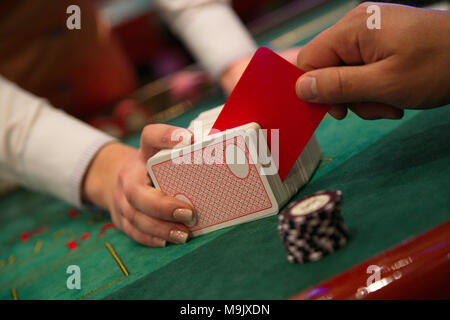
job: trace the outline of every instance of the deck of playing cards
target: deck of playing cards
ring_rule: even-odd
[[[192,206],[196,216],[194,223],[189,226],[194,236],[229,226],[254,220],[273,215],[308,181],[320,160],[321,152],[319,145],[313,133],[327,111],[329,106],[302,102],[295,94],[295,82],[303,72],[267,48],[258,49],[225,105],[202,113],[187,127],[194,132],[194,144],[185,147],[161,151],[148,160],[147,168],[154,186],[168,195],[184,200]]]
[[[169,195],[185,201],[191,205],[196,215],[195,223],[189,226],[194,236],[229,226],[254,220],[277,214],[279,210],[309,179],[320,160],[321,151],[315,136],[311,138],[285,179],[281,180],[271,153],[268,149],[265,134],[258,124],[252,123],[207,136],[221,107],[202,113],[188,128],[194,132],[194,144],[185,147],[171,150],[163,150],[150,158],[147,165],[148,171],[155,187]]]

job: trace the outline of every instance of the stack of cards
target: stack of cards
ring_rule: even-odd
[[[277,171],[276,164],[267,146],[266,135],[257,123],[252,123],[207,136],[222,108],[218,107],[200,114],[188,127],[194,134],[194,144],[181,148],[161,151],[148,160],[147,168],[154,186],[169,195],[185,201],[191,205],[196,215],[196,220],[190,227],[194,237],[211,231],[277,214],[280,208],[308,181],[320,160],[321,151],[315,136],[311,138],[283,182]],[[276,143],[272,136],[272,149]]]
[[[272,189],[276,196],[277,201],[280,205],[284,205],[288,199],[294,195],[299,189],[303,185],[308,182],[318,163],[321,157],[321,149],[315,135],[313,135],[294,164],[286,178],[282,181],[276,171],[276,162],[271,155],[266,143],[266,135],[263,130],[258,132],[256,139],[257,139],[258,159]],[[224,106],[220,106],[204,112],[191,122],[188,129],[194,132],[194,142],[198,142],[207,136]],[[254,129],[260,129],[258,124],[253,123],[252,125],[248,124],[234,129],[229,129],[228,132],[242,131],[246,131],[248,136]]]
[[[195,236],[232,225],[262,218],[276,213],[310,178],[320,159],[321,151],[314,132],[330,106],[308,103],[300,100],[296,95],[295,88],[296,81],[304,73],[298,68],[267,48],[262,47],[257,50],[224,106],[200,114],[189,127],[194,133],[195,144],[171,150],[163,150],[149,159],[147,167],[154,186],[169,195],[184,200],[192,206],[196,215],[196,221],[190,226],[193,236]],[[179,141],[176,136],[174,141]]]

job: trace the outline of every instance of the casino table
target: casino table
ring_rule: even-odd
[[[164,248],[148,248],[138,244],[110,225],[109,213],[84,209],[76,210],[66,203],[45,195],[20,189],[0,199],[0,299],[285,299],[331,278],[401,243],[448,221],[450,217],[450,166],[450,108],[447,106],[429,111],[407,111],[402,120],[387,120],[365,121],[350,113],[345,120],[337,121],[327,115],[315,132],[323,152],[321,161],[310,182],[294,196],[293,201],[322,189],[340,189],[343,195],[342,215],[350,231],[350,240],[346,246],[321,260],[300,265],[289,263],[277,232],[278,220],[276,216],[223,229],[192,239],[185,245],[169,245]],[[357,3],[353,1],[334,1],[259,35],[257,39],[259,44],[279,49],[309,41],[314,35],[334,23]],[[204,100],[193,109],[170,121],[170,124],[185,127],[201,112],[223,103],[225,98],[219,95]],[[71,265],[78,265],[81,271],[81,289],[68,289],[66,283],[69,276],[66,269]],[[125,139],[126,144],[138,146],[139,134]],[[443,239],[450,239],[448,232]]]

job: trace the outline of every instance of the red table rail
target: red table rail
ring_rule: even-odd
[[[308,289],[290,298],[292,299],[310,299],[314,300],[323,299],[450,299],[450,220],[433,229],[388,250],[350,269],[339,275],[316,286]]]

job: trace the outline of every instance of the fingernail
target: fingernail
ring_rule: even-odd
[[[155,238],[154,241],[156,245],[157,246],[161,247],[165,247],[166,245],[166,240],[159,238]]]
[[[178,141],[179,141],[180,146],[185,147],[183,146],[188,146],[192,144],[192,140],[193,134],[190,132],[186,130],[183,134]]]
[[[192,144],[192,139],[193,133],[186,129],[180,128],[178,128],[172,132],[171,139],[171,141],[175,141],[179,143],[177,143],[177,147],[184,147]]]
[[[173,215],[174,219],[181,222],[191,222],[193,219],[193,214],[192,210],[183,208],[179,208],[175,210],[174,209]]]
[[[188,238],[189,235],[186,232],[178,230],[171,230],[169,236],[171,241],[175,243],[182,244],[186,242]]]
[[[302,77],[297,83],[297,94],[301,99],[306,100],[312,100],[316,98],[317,97],[317,93],[316,78],[312,77]]]

